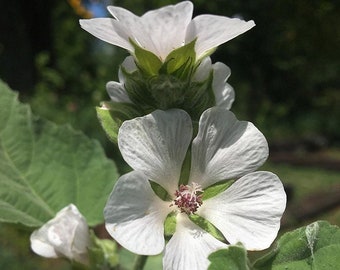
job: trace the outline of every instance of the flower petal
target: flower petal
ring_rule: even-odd
[[[147,43],[150,38],[147,30],[144,26],[141,17],[137,16],[128,10],[125,9],[120,7],[114,6],[109,6],[108,11],[116,18],[118,23],[122,28],[126,29],[127,33],[129,33],[128,38],[128,40],[131,39],[135,42],[140,46],[147,50],[154,52],[155,48],[152,43],[148,45],[150,46],[146,46]]]
[[[128,51],[132,52],[135,50],[129,41],[130,32],[122,26],[121,26],[119,22],[113,19],[109,18],[96,18],[94,19],[85,19],[79,20],[80,24],[82,28],[96,37],[104,41],[128,50]]]
[[[195,224],[189,220],[185,214],[179,214],[177,220],[176,231],[166,246],[163,261],[163,269],[166,270],[188,270],[187,269],[204,270],[208,268],[209,264],[208,256],[213,252],[219,249],[228,247],[227,245],[219,241]]]
[[[268,172],[254,172],[240,178],[225,191],[212,198],[204,201],[202,206],[198,209],[197,214],[208,220],[220,230],[228,241],[232,244],[240,242],[249,250],[261,250],[269,247],[277,235],[280,225],[280,220],[286,205],[286,195],[282,184],[279,179],[275,174]]]
[[[130,99],[122,83],[120,83],[113,81],[111,81],[106,84],[106,89],[112,101],[117,102],[129,103],[133,103]]]
[[[204,188],[213,184],[219,181],[237,178],[255,170],[263,164],[268,156],[268,146],[265,138],[261,132],[251,123],[246,121],[238,121],[232,112],[222,108],[214,107],[205,111],[202,115],[199,122],[199,130],[197,135],[192,144],[192,154],[191,173],[189,182],[195,182],[199,184]]]
[[[117,182],[110,196],[104,209],[104,215],[106,228],[109,234],[121,245],[132,252],[145,255],[153,255],[161,253],[164,247],[164,222],[167,215],[171,210],[168,202],[164,202],[155,195],[146,176],[138,172],[134,171],[120,177]]]
[[[193,77],[193,81],[198,82],[206,80],[210,74],[212,69],[212,62],[210,57],[205,57],[205,58],[201,60],[201,62],[197,68]]]
[[[182,165],[184,159],[192,136],[192,126],[190,117],[185,111],[176,109],[165,111],[158,110],[148,115],[124,122],[119,130],[118,139],[119,148],[125,161],[134,169],[142,172],[151,180],[159,184],[171,194],[177,189]]]
[[[197,60],[204,56],[206,52],[230,40],[254,27],[255,23],[252,21],[247,22],[237,18],[230,18],[222,16],[212,15],[201,15],[196,17],[192,20],[188,26],[186,36],[186,43],[189,43],[197,37],[196,48]]]
[[[152,45],[155,49],[154,53],[159,56],[164,61],[166,57],[172,50],[184,45],[185,35],[187,26],[190,22],[192,17],[193,8],[193,4],[189,1],[185,1],[180,3],[176,5],[169,5],[159,9],[150,11],[146,13],[141,17],[144,30],[148,33],[149,42],[143,45],[147,48]]]
[[[119,74],[118,74],[120,83],[124,83],[125,81],[125,79],[122,70],[123,68],[126,72],[131,73],[132,73],[137,70],[137,67],[134,58],[131,56],[129,56],[125,58],[119,69]]]
[[[193,6],[191,2],[187,1],[175,5],[171,5],[147,12],[140,18],[129,11],[123,8],[112,6],[108,7],[109,12],[119,21],[122,26],[127,29],[130,34],[129,37],[135,41],[143,48],[157,55],[163,60],[165,60],[166,56],[173,50],[183,45],[184,43],[186,28],[190,21],[192,16]]]
[[[230,68],[224,64],[220,62],[218,62],[213,65],[214,74],[213,72],[213,78],[212,87],[215,95],[216,105],[216,106],[220,106],[222,108],[230,109],[234,101],[235,97],[235,93],[232,86],[227,83],[227,79],[228,79],[231,73]]]
[[[48,230],[45,229],[41,230],[36,230],[30,235],[31,248],[35,253],[43,257],[50,258],[55,258],[59,257],[53,246],[50,244],[45,236],[47,235],[47,231]]]

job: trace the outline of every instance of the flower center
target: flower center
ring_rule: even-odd
[[[191,214],[195,213],[197,210],[202,204],[202,195],[203,191],[201,188],[201,186],[194,182],[190,185],[180,185],[179,189],[174,193],[176,197],[173,202],[170,206],[175,205],[177,205],[180,210],[182,213]]]

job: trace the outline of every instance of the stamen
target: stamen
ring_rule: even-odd
[[[203,191],[201,188],[201,186],[194,182],[190,185],[180,185],[179,190],[176,190],[175,195],[176,197],[173,202],[170,206],[177,205],[180,210],[182,213],[191,214],[195,213],[197,210],[202,204],[202,195]]]

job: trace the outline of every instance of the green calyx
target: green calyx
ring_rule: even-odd
[[[100,239],[96,237],[93,231],[91,231],[91,239],[93,244],[89,249],[89,253],[90,263],[91,269],[114,269],[118,266],[119,262],[118,248],[116,242],[113,241],[108,239]]]
[[[202,112],[208,108],[215,105],[215,98],[212,87],[213,72],[204,81],[193,81],[191,76],[185,79],[177,77],[173,74],[159,74],[156,76],[146,76],[139,70],[129,73],[122,67],[122,71],[125,77],[125,83],[124,85],[129,97],[133,103],[138,104],[138,106],[141,110],[141,114],[147,114],[157,109],[166,110],[173,108],[177,108],[182,109],[188,112],[194,120],[198,120]]]
[[[170,52],[163,63],[160,58],[153,53],[142,48],[131,40],[130,41],[134,48],[134,56],[137,69],[132,72],[127,71],[122,65],[121,70],[124,77],[124,88],[128,95],[132,103],[109,102],[103,102],[100,107],[96,107],[97,115],[103,128],[111,141],[117,143],[118,130],[123,121],[148,114],[158,109],[163,110],[174,108],[182,109],[189,113],[193,121],[197,121],[204,110],[216,105],[215,96],[212,89],[213,71],[211,71],[209,76],[200,81],[194,79],[194,75],[201,62],[196,59],[195,45],[196,39],[189,43]]]
[[[195,47],[196,39],[187,44],[176,49],[171,52],[170,53],[163,62],[158,56],[151,52],[146,50],[140,46],[130,39],[130,43],[134,46],[134,57],[138,68],[144,76],[148,77],[157,76],[161,74],[170,75],[174,76],[181,79],[185,80],[191,76],[194,71],[196,67],[196,56]]]

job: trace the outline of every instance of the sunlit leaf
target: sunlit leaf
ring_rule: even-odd
[[[234,245],[236,246],[230,246],[226,249],[219,250],[211,254],[208,258],[211,262],[210,266],[209,266],[208,270],[249,270],[249,267],[247,265],[247,253],[245,249],[241,246]]]
[[[340,262],[340,231],[339,227],[330,225],[328,222],[323,221],[319,221],[309,225],[284,234],[278,241],[275,249],[257,261],[254,265],[256,270],[265,270],[269,269],[278,270],[290,269],[309,270],[313,269],[318,270],[338,269]]]
[[[99,143],[88,138],[80,132],[74,130],[68,126],[58,126],[46,120],[33,116],[28,105],[21,104],[17,98],[17,94],[9,89],[4,83],[0,82],[0,221],[5,222],[20,223],[27,226],[39,226],[55,216],[58,211],[70,203],[75,204],[91,225],[103,222],[103,209],[108,196],[118,176],[115,164],[110,160],[106,158],[103,150]]]

